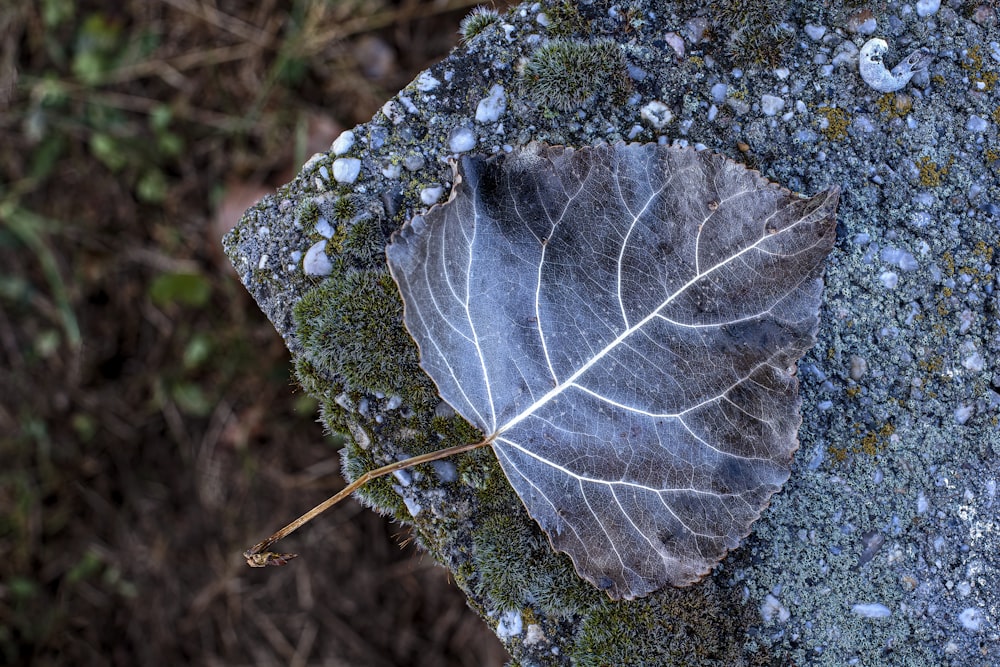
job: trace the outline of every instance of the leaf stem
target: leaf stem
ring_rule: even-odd
[[[454,446],[401,460],[364,473],[340,491],[243,553],[248,565],[252,567],[281,566],[299,555],[291,553],[278,553],[267,551],[273,544],[287,536],[333,506],[370,481],[405,468],[430,462],[490,445],[493,439],[488,438],[481,441]]]

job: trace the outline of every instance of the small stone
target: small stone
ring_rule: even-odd
[[[867,373],[867,361],[862,357],[853,354],[850,360],[851,364],[849,373],[851,378],[855,381],[859,380]]]
[[[885,271],[879,275],[879,279],[887,289],[894,289],[898,283],[898,274],[892,271]]]
[[[441,82],[428,71],[425,71],[420,74],[416,80],[416,87],[418,91],[425,92],[429,92],[440,86]]]
[[[499,84],[494,84],[490,89],[488,95],[478,103],[475,118],[477,122],[484,123],[489,123],[497,121],[506,109],[506,95],[503,86]]]
[[[934,15],[939,9],[941,4],[940,0],[918,0],[915,5],[917,14],[922,18]]]
[[[414,499],[406,495],[403,499],[408,511],[412,517],[416,517],[420,514],[422,510],[422,506]]]
[[[544,632],[541,626],[537,624],[529,624],[526,633],[524,644],[530,646],[547,640],[546,639]]]
[[[984,623],[984,618],[982,613],[978,608],[970,607],[962,611],[959,615],[959,620],[965,630],[972,632],[978,632],[982,630]]]
[[[334,155],[342,155],[349,151],[353,146],[355,142],[355,135],[353,131],[348,130],[343,132],[342,132],[332,144],[331,149]]]
[[[678,57],[683,58],[685,53],[685,45],[681,36],[673,32],[669,32],[664,37],[664,39],[667,43],[674,50]]]
[[[764,602],[761,606],[761,613],[762,617],[765,622],[770,622],[775,619],[779,622],[786,622],[790,617],[790,611],[772,594],[768,594]]]
[[[766,94],[761,96],[761,111],[768,116],[776,116],[784,107],[784,101],[782,98]]]
[[[464,127],[453,128],[449,136],[449,148],[454,153],[459,153],[466,152],[472,149],[476,146],[476,136],[474,132],[468,128]]]
[[[356,158],[337,158],[333,164],[333,174],[336,181],[342,183],[352,183],[356,181],[360,173],[361,161]]]
[[[918,262],[910,252],[901,249],[890,247],[886,247],[881,252],[881,259],[886,262],[894,265],[904,271],[913,271],[919,267]]]
[[[420,195],[422,203],[429,206],[437,202],[442,195],[444,190],[442,186],[433,186],[431,187],[423,188]]]
[[[655,129],[660,130],[664,128],[673,118],[673,116],[667,105],[659,101],[652,101],[643,106],[640,110],[640,117]]]
[[[968,120],[965,127],[968,131],[975,132],[984,132],[989,126],[988,122],[983,118],[976,115],[971,115]]]
[[[962,365],[968,370],[975,372],[979,372],[983,370],[985,366],[985,360],[979,351],[975,351],[963,360]]]
[[[509,610],[502,614],[496,629],[496,634],[501,640],[508,639],[521,634],[523,627],[523,622],[520,610]]]
[[[820,25],[806,24],[804,28],[806,33],[812,40],[817,41],[821,40],[826,33],[827,29],[825,26]]]
[[[954,412],[954,418],[957,425],[964,425],[970,419],[974,411],[974,407],[969,404],[962,404]]]
[[[420,153],[410,153],[403,159],[403,166],[409,171],[414,172],[418,171],[424,167],[426,163],[425,158]]]
[[[394,101],[390,100],[384,104],[381,110],[388,120],[395,125],[400,124],[405,118],[405,112]]]
[[[315,243],[307,250],[303,259],[303,270],[306,275],[317,276],[325,276],[330,274],[332,270],[332,264],[325,252],[326,240]]]
[[[888,618],[891,614],[891,610],[884,605],[877,603],[865,603],[863,604],[856,604],[852,606],[852,612],[860,616],[867,618]]]
[[[315,226],[315,232],[326,239],[333,238],[334,230],[331,224],[327,221],[325,217],[320,216],[317,220]]]

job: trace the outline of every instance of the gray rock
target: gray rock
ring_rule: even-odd
[[[312,158],[293,182],[248,212],[224,244],[242,280],[286,340],[304,386],[320,398],[326,424],[353,437],[343,454],[347,474],[477,437],[439,398],[419,367],[381,251],[391,233],[425,207],[420,193],[452,181],[449,138],[457,127],[474,131],[478,150],[497,152],[534,140],[578,146],[604,141],[666,141],[710,148],[749,163],[776,182],[811,195],[832,184],[841,185],[840,240],[829,261],[819,343],[800,365],[804,418],[791,478],[745,540],[705,581],[684,590],[666,589],[640,600],[612,603],[576,576],[567,557],[554,553],[505,481],[489,450],[454,457],[451,467],[420,466],[403,476],[373,482],[362,495],[366,502],[415,525],[424,546],[446,567],[521,665],[771,665],[1000,665],[1000,370],[1000,141],[1000,34],[992,7],[948,1],[926,17],[900,2],[878,3],[876,36],[888,41],[890,63],[923,46],[933,54],[931,65],[896,93],[880,94],[861,81],[856,60],[833,56],[856,51],[868,37],[846,31],[850,12],[818,3],[766,1],[741,26],[728,13],[700,11],[697,3],[634,2],[627,5],[595,0],[580,4],[525,4],[494,21],[409,87],[332,153]],[[525,75],[525,62],[556,34],[573,42],[560,56],[594,44],[607,55],[609,40],[619,45],[622,57],[600,61],[591,50],[580,60],[598,71],[542,82]],[[324,239],[331,266],[323,281],[302,271],[305,252]],[[351,184],[329,178],[336,158],[360,160],[360,172]],[[641,109],[654,100],[666,105],[670,119],[662,130],[642,120]],[[663,38],[669,31],[684,39],[683,57]],[[476,113],[482,99],[502,99],[488,113]],[[781,70],[753,63],[779,59]]]

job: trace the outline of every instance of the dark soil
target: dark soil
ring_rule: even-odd
[[[289,179],[313,150],[325,150],[340,129],[368,119],[387,98],[453,45],[459,20],[472,6],[465,0],[425,3],[408,0],[134,0],[119,2],[43,0],[5,4],[0,15],[0,424],[0,663],[97,665],[500,665],[506,654],[442,569],[410,545],[409,532],[348,501],[278,546],[303,555],[284,569],[250,570],[239,552],[342,487],[335,441],[315,421],[315,403],[294,385],[284,344],[238,283],[220,249],[220,234],[255,197]]]

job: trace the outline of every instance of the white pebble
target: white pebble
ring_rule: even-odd
[[[974,407],[969,404],[962,404],[954,412],[954,416],[955,422],[959,425],[964,425],[971,417],[974,411]]]
[[[685,47],[683,39],[678,34],[673,32],[669,32],[664,37],[665,41],[670,45],[677,55],[679,57],[683,57],[685,52]]]
[[[912,254],[904,250],[892,247],[886,247],[881,252],[881,259],[886,262],[894,265],[904,271],[911,271],[916,269],[920,266]]]
[[[422,92],[428,92],[433,90],[439,86],[441,82],[428,71],[423,71],[418,77],[416,81],[416,89]]]
[[[315,232],[324,238],[329,239],[333,236],[334,232],[332,225],[327,221],[325,217],[320,216],[317,220],[315,226]]]
[[[962,364],[966,369],[974,372],[978,372],[983,370],[985,366],[985,362],[983,357],[979,351],[975,351],[975,352],[963,360]]]
[[[328,168],[324,165],[320,166],[319,170],[320,174],[324,180],[328,181],[330,176],[329,177],[329,172]]]
[[[360,173],[361,163],[360,159],[354,158],[337,158],[333,164],[333,174],[336,181],[342,183],[352,183],[357,180]]]
[[[474,132],[468,128],[464,127],[457,127],[452,129],[449,138],[449,147],[452,153],[460,153],[468,151],[472,149],[476,146],[476,136]]]
[[[307,250],[303,259],[303,270],[306,275],[319,276],[325,276],[330,274],[332,270],[332,263],[326,255],[325,250],[327,242],[324,240],[316,243]]]
[[[458,480],[458,474],[457,467],[452,462],[444,460],[430,462],[430,466],[434,469],[440,480],[445,483],[452,483]]]
[[[920,514],[926,513],[929,507],[929,503],[925,495],[922,490],[918,495],[917,500],[917,513]]]
[[[408,511],[412,517],[417,517],[422,510],[422,506],[414,499],[410,497],[404,497],[403,499]]]
[[[864,604],[856,604],[852,606],[852,612],[860,616],[868,618],[885,618],[891,615],[890,609],[884,605],[877,603],[866,603]]]
[[[786,622],[790,617],[790,612],[774,595],[768,594],[760,609],[762,617],[765,622],[770,622],[775,619],[779,622]]]
[[[506,95],[503,86],[499,84],[494,84],[490,89],[488,95],[478,103],[475,117],[477,122],[484,123],[488,123],[497,121],[506,109]]]
[[[395,125],[401,124],[405,118],[405,114],[401,108],[394,101],[390,100],[383,105],[381,110],[388,120]]]
[[[984,618],[982,613],[978,608],[970,607],[962,611],[959,615],[959,620],[965,629],[972,632],[979,632],[982,628],[984,624]]]
[[[503,613],[501,616],[495,632],[501,640],[510,638],[521,634],[523,627],[523,622],[520,610],[511,610]]]
[[[412,477],[411,473],[407,470],[398,470],[393,472],[393,474],[397,479],[402,486],[407,487],[411,485],[412,481]]]
[[[643,106],[640,110],[640,117],[655,129],[659,130],[664,128],[673,118],[673,116],[667,105],[660,101],[655,100]]]
[[[817,41],[821,40],[825,34],[827,30],[825,26],[809,24],[806,24],[804,28],[805,32],[812,40]]]
[[[918,16],[925,18],[934,15],[939,9],[941,4],[940,0],[917,0],[916,5],[916,9]]]
[[[887,289],[894,289],[898,283],[898,274],[892,271],[885,271],[879,275],[879,279]]]
[[[977,132],[984,132],[988,127],[988,122],[984,119],[976,115],[971,115],[965,126],[968,131]]]
[[[431,205],[437,202],[443,194],[444,188],[441,186],[431,186],[433,187],[422,188],[420,196],[422,202],[426,205]]]
[[[850,367],[849,374],[852,380],[859,381],[866,373],[868,369],[866,358],[856,355],[852,355],[850,359]]]
[[[784,107],[784,101],[782,98],[766,94],[761,96],[761,111],[768,116],[776,116]]]
[[[710,92],[713,101],[719,104],[725,103],[728,91],[728,85],[724,83],[716,83],[711,87]]]
[[[418,109],[409,96],[399,95],[397,98],[403,105],[408,113],[416,114],[420,111]]]
[[[334,141],[331,146],[331,149],[334,155],[343,155],[352,148],[355,142],[355,135],[353,131],[348,130],[341,133]]]

